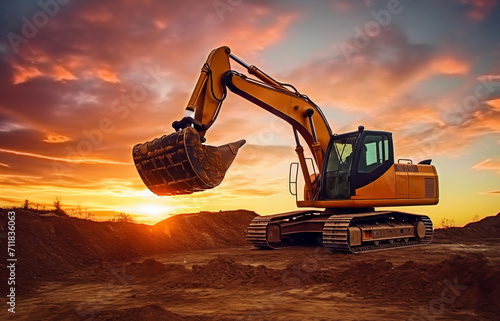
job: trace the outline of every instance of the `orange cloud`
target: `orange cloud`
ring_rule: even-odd
[[[232,29],[218,42],[221,44],[230,44],[230,47],[236,52],[248,52],[253,53],[261,51],[268,47],[277,43],[285,36],[286,31],[293,21],[297,19],[298,15],[294,13],[284,13],[276,17],[266,24],[259,24],[259,20],[266,20],[270,14],[268,10],[256,10],[254,11],[258,13],[257,17],[252,18],[250,22],[254,27],[246,28],[240,28]]]
[[[14,71],[14,75],[13,84],[15,85],[23,83],[29,80],[37,77],[42,75],[42,73],[38,68],[31,66],[27,66],[13,65]]]
[[[472,166],[472,169],[479,171],[496,171],[499,175],[500,173],[500,159],[494,159],[488,158]]]
[[[488,74],[484,75],[481,75],[476,78],[480,81],[492,82],[495,81],[500,81],[500,75],[494,74]]]
[[[487,194],[485,195],[491,194],[495,195],[496,194],[500,194],[500,190],[495,190],[493,191],[488,191],[480,193],[481,194]]]
[[[469,63],[462,61],[450,56],[436,59],[432,64],[432,67],[434,71],[439,73],[453,75],[464,74],[468,72],[470,67]]]
[[[154,20],[154,24],[157,28],[162,30],[166,28],[168,25],[168,21],[166,19],[162,19],[158,18],[159,19]]]
[[[96,73],[98,77],[99,78],[106,82],[113,83],[119,83],[120,81],[116,73],[112,71],[109,67],[101,67],[96,70]]]
[[[44,142],[51,143],[61,143],[69,141],[71,139],[63,135],[61,135],[54,133],[49,133],[44,141]]]
[[[345,0],[340,0],[332,2],[333,10],[336,12],[340,12],[345,13],[351,11],[353,8],[353,2]],[[366,4],[369,5],[369,3]]]
[[[77,79],[72,73],[62,66],[58,65],[57,65],[53,67],[53,73],[52,75],[56,81],[73,80]]]
[[[128,163],[109,160],[99,159],[80,158],[70,157],[62,158],[64,157],[55,157],[49,156],[33,153],[4,149],[0,149],[0,153],[4,153],[30,157],[49,160],[69,163],[86,164],[98,164],[121,165],[133,165],[132,163]]]
[[[96,5],[94,9],[94,11],[87,11],[81,14],[80,17],[88,22],[93,23],[105,23],[111,21],[113,18],[113,14],[106,8],[102,6],[98,5]]]
[[[500,111],[500,99],[493,99],[495,100],[490,100],[486,102],[489,105],[496,109],[496,110]]]
[[[395,143],[398,151],[402,152],[405,155],[413,155],[417,158],[435,158],[441,155],[458,155],[466,150],[475,139],[482,136],[500,133],[500,113],[492,109],[480,109],[472,114],[465,117],[463,122],[459,125],[448,125],[437,112],[434,119],[430,118],[426,119],[421,117],[418,109],[413,113],[414,119],[408,123],[407,127],[411,128],[411,130],[404,127],[394,127],[394,122],[388,121],[391,131],[398,133]],[[395,118],[399,113],[395,112]]]

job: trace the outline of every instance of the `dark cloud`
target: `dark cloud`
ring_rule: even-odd
[[[460,2],[466,9],[466,17],[474,21],[481,21],[488,17],[492,12],[494,8],[498,5],[498,0],[461,0]]]

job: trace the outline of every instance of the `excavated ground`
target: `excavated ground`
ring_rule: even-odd
[[[236,211],[175,216],[153,226],[127,223],[100,223],[71,218],[42,215],[16,209],[16,315],[8,313],[6,303],[0,311],[0,320],[495,320],[500,312],[500,215],[490,217],[464,227],[436,231],[434,242],[427,246],[370,253],[360,255],[330,254],[321,247],[303,247],[267,251],[255,249],[247,244],[244,238],[247,225],[256,214],[248,211]],[[0,209],[0,256],[2,297],[7,296],[6,237],[7,212]]]

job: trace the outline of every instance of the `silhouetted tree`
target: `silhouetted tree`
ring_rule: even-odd
[[[55,214],[61,216],[68,216],[62,208],[61,198],[58,196],[53,202],[55,209]]]

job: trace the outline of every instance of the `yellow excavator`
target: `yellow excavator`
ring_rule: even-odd
[[[247,64],[232,53],[228,47],[224,46],[213,50],[208,56],[186,108],[184,118],[172,123],[175,133],[133,146],[133,159],[140,176],[147,187],[159,196],[188,194],[213,188],[220,184],[240,148],[246,143],[242,140],[220,146],[205,145],[205,134],[214,123],[229,90],[289,123],[295,138],[298,162],[291,164],[290,190],[297,198],[297,207],[308,208],[303,210],[257,217],[248,226],[247,239],[255,246],[261,248],[273,248],[309,244],[322,244],[331,252],[344,252],[357,253],[413,246],[430,243],[433,235],[433,224],[428,216],[389,210],[385,211],[374,211],[380,207],[435,205],[439,200],[438,175],[430,159],[414,164],[411,160],[403,159],[395,163],[392,136],[390,132],[366,130],[360,125],[356,131],[340,134],[333,134],[320,108],[308,97],[291,85],[278,82],[255,66]],[[304,182],[304,197],[299,200],[297,196],[297,175],[300,167]],[[245,68],[252,78],[231,69],[230,60],[234,61]],[[305,142],[313,157],[306,159],[301,141]],[[313,163],[312,170],[308,164],[308,159]]]

